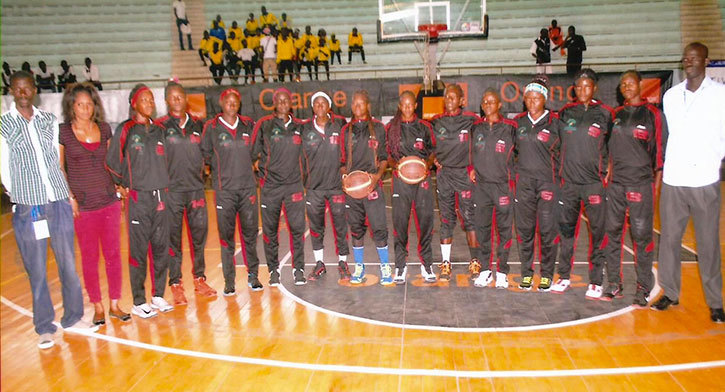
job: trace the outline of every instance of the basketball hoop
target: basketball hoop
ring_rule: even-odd
[[[439,37],[439,32],[447,30],[447,24],[422,24],[418,26],[418,32],[425,32],[425,47],[422,55],[424,63],[424,89],[426,92],[432,90],[432,82],[437,79],[438,72],[437,55],[437,48]]]
[[[441,31],[447,31],[447,24],[423,24],[418,26],[418,32],[425,32],[429,41],[433,42],[437,42],[439,35]]]

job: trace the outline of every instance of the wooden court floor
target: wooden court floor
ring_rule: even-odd
[[[290,298],[285,290],[267,287],[267,267],[259,268],[264,291],[254,293],[246,289],[246,269],[237,268],[237,297],[195,298],[190,278],[186,278],[188,305],[146,321],[134,317],[128,324],[107,318],[107,326],[89,336],[56,332],[54,348],[39,351],[30,315],[32,298],[13,235],[9,213],[0,217],[0,292],[2,303],[0,307],[0,388],[4,391],[357,391],[550,391],[725,391],[725,325],[712,323],[703,297],[696,263],[683,263],[683,289],[679,306],[665,312],[631,310],[610,318],[565,327],[509,332],[498,331],[470,332],[414,329],[376,324],[317,311]],[[210,227],[206,250],[208,282],[220,292],[223,286],[214,212],[210,210]],[[54,302],[60,310],[60,287],[51,251],[48,277]],[[123,309],[130,310],[131,303],[128,271],[124,266]],[[430,312],[446,304],[430,297]],[[185,257],[183,267],[184,276],[190,275],[189,259]],[[86,319],[92,318],[92,306],[86,302]],[[122,258],[126,261],[127,241],[124,235]],[[687,237],[684,244],[694,247],[694,239]],[[102,264],[102,290],[107,297]],[[280,234],[281,244],[287,243],[285,231]],[[280,258],[289,248],[280,248]],[[77,252],[77,267],[80,272],[80,257]],[[264,266],[261,246],[258,253]],[[725,228],[721,207],[721,226]]]

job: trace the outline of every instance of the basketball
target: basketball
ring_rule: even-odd
[[[371,177],[367,172],[361,171],[353,171],[346,176],[343,180],[343,189],[351,198],[360,199],[367,197],[371,190],[373,184]]]
[[[424,180],[428,175],[428,170],[426,162],[421,158],[414,156],[407,156],[400,160],[397,166],[398,176],[404,182],[408,184],[417,184]]]

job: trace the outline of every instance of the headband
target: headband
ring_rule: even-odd
[[[135,104],[140,94],[145,91],[150,91],[150,89],[148,87],[144,86],[142,87],[141,87],[132,95],[130,100],[130,104],[132,107],[136,105]]]
[[[327,101],[329,106],[331,107],[332,105],[331,99],[328,94],[324,93],[326,92],[319,91],[312,95],[311,100],[311,104],[314,105],[314,102],[316,98],[321,97],[325,98]]]
[[[291,92],[287,89],[283,87],[276,89],[273,95],[273,102],[276,101],[278,95],[283,94],[283,93],[286,94],[291,97]]]
[[[534,82],[528,84],[525,88],[524,94],[525,94],[530,91],[538,92],[539,93],[543,95],[545,99],[548,99],[548,89],[544,86],[541,84]]]
[[[237,98],[241,100],[241,98],[240,94],[236,89],[232,88],[228,88],[222,92],[219,99],[220,99],[221,102],[228,94],[233,94],[237,96]]]

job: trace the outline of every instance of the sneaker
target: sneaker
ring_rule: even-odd
[[[234,287],[225,287],[223,291],[223,296],[227,297],[231,297],[236,295],[236,292]]]
[[[95,332],[99,330],[99,326],[91,323],[80,318],[76,323],[71,326],[64,328],[63,327],[64,331],[75,333],[84,333]]]
[[[162,312],[167,312],[172,311],[174,307],[167,302],[163,297],[158,296],[154,296],[153,298],[152,296],[151,307],[154,309],[156,309]]]
[[[551,290],[552,284],[552,279],[547,277],[542,277],[540,280],[537,290],[540,292],[548,292]]]
[[[350,283],[353,284],[360,284],[363,282],[365,274],[365,265],[361,263],[357,263],[356,262],[354,271],[350,279]]]
[[[601,285],[589,284],[585,296],[586,299],[600,299],[602,295],[603,291],[603,289]]]
[[[208,297],[217,297],[217,291],[210,287],[206,282],[206,278],[202,276],[194,279],[194,283],[195,293],[196,294]]]
[[[555,293],[560,294],[566,292],[570,287],[571,283],[570,279],[558,279],[555,284],[551,287],[551,291]]]
[[[719,323],[720,324],[725,323],[725,311],[721,308],[710,308],[710,316],[711,320],[715,323]]]
[[[47,349],[53,347],[55,343],[53,337],[53,335],[49,333],[44,333],[39,336],[38,344],[38,348],[43,349]]]
[[[270,274],[269,285],[272,287],[276,287],[280,285],[280,276],[279,271],[275,270],[273,270]]]
[[[621,284],[609,283],[606,290],[604,290],[600,300],[605,301],[611,301],[616,298],[618,299],[623,297],[623,288]]]
[[[340,280],[345,281],[349,281],[351,277],[350,270],[349,272],[348,264],[344,261],[339,261],[338,266],[338,270],[340,278]]]
[[[172,284],[170,288],[172,293],[174,305],[176,306],[187,305],[187,300],[184,294],[184,290],[181,282],[176,284]]]
[[[533,276],[526,276],[524,277],[523,277],[520,284],[519,283],[519,288],[525,290],[531,290],[533,282]]]
[[[668,297],[664,295],[654,303],[651,306],[652,309],[663,311],[667,309],[671,306],[675,306],[679,304],[679,300],[673,300]]]
[[[473,258],[470,262],[468,268],[472,280],[476,280],[479,276],[481,272],[482,268],[481,264],[477,258]]]
[[[436,275],[432,272],[432,266],[430,265],[421,265],[421,275],[426,283],[434,283],[438,280],[437,279]]]
[[[391,266],[387,263],[382,263],[380,269],[381,273],[380,280],[380,284],[386,286],[394,284],[393,279]]]
[[[647,307],[649,302],[649,292],[642,287],[638,285],[636,292],[634,297],[632,306],[639,309]]]
[[[302,269],[295,269],[293,273],[294,280],[294,284],[298,286],[304,285],[308,282],[307,281],[304,276],[304,270]]]
[[[263,290],[263,286],[259,280],[256,274],[248,274],[248,285],[252,290],[253,291],[259,291]]]
[[[308,280],[313,281],[319,279],[322,275],[326,274],[326,269],[325,264],[321,261],[317,261],[316,265],[313,270],[308,277]]]
[[[439,279],[442,281],[448,281],[451,279],[452,267],[450,261],[443,261],[439,266],[441,271],[440,272]]]
[[[143,303],[145,304],[138,305],[134,305],[131,310],[131,313],[136,315],[142,318],[150,318],[156,316],[157,316],[157,312],[151,308],[151,306],[147,303]]]
[[[397,267],[395,269],[395,276],[393,280],[395,284],[405,284],[406,280],[407,270],[407,266],[405,266],[402,270]]]
[[[478,277],[474,280],[474,286],[479,287],[487,287],[493,280],[492,271],[489,270],[481,272]]]
[[[496,273],[496,278],[495,287],[498,289],[507,289],[509,286],[509,282],[506,274],[499,272]]]

